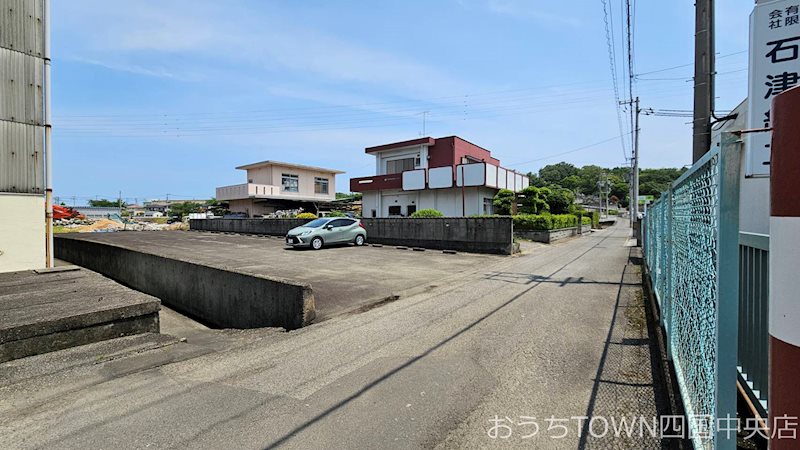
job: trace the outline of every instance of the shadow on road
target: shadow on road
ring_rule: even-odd
[[[378,385],[396,375],[475,327],[487,319],[516,301],[544,282],[545,281],[530,281],[529,287],[490,311],[480,318],[472,322],[424,352],[369,383],[354,393],[304,423],[300,425],[265,447],[267,449],[277,448],[290,440],[296,435],[304,431],[350,403]],[[602,239],[585,251],[575,257],[544,278],[549,279],[563,270],[568,266],[599,246],[611,236],[607,236]]]
[[[613,316],[595,377],[592,392],[585,415],[579,449],[611,449],[624,448],[665,449],[674,448],[680,441],[659,438],[661,416],[670,415],[669,399],[664,382],[661,378],[657,344],[650,318],[647,313],[641,287],[640,272],[633,269],[641,265],[641,258],[637,256],[638,249],[631,248],[628,263],[624,268],[619,281]],[[619,423],[624,417],[628,422],[637,421],[632,434],[615,432],[614,422]],[[604,434],[606,420],[611,431]],[[594,425],[591,418],[596,418]]]

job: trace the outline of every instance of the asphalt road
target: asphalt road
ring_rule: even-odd
[[[603,380],[625,371],[607,367],[615,346],[637,321],[624,318],[621,303],[633,301],[639,293],[637,268],[629,263],[628,228],[620,226],[542,248],[522,256],[490,261],[456,280],[359,314],[343,315],[287,334],[270,330],[226,331],[207,330],[219,334],[205,339],[190,337],[188,343],[162,340],[149,347],[137,337],[135,353],[108,344],[94,352],[42,355],[35,360],[0,366],[0,448],[340,448],[483,448],[490,447],[579,448],[587,443],[573,417],[592,415],[599,409],[608,414],[651,414],[655,409],[644,360],[632,360],[639,370],[637,383],[613,383],[637,391],[638,400],[620,410],[613,407],[632,391],[607,391]],[[495,416],[516,422],[508,439],[488,436]],[[553,439],[544,418],[567,419],[569,431],[565,438]],[[523,439],[533,428],[518,425],[521,416],[537,418],[540,428],[538,437]],[[591,448],[612,448],[598,440],[589,442]],[[640,444],[613,448],[646,448]]]

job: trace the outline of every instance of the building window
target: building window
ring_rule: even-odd
[[[416,213],[416,205],[408,205],[407,208],[407,217],[410,217],[415,211]]]
[[[401,173],[405,171],[412,170],[415,168],[415,158],[405,158],[403,159],[391,160],[386,162],[387,166],[387,174],[394,174]]]
[[[493,199],[491,198],[484,198],[483,201],[483,214],[485,215],[489,215],[493,214]]]
[[[328,178],[315,177],[314,181],[315,183],[314,192],[317,194],[329,194],[329,182]]]
[[[388,210],[389,216],[401,216],[401,206],[397,205],[393,205],[395,206],[389,206]]]
[[[282,174],[282,190],[288,192],[299,192],[299,179],[298,175],[290,174]]]

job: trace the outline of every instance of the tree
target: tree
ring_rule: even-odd
[[[519,209],[521,213],[530,214],[542,214],[540,213],[550,210],[546,199],[546,197],[550,191],[546,188],[539,188],[535,186],[530,186],[521,191],[523,197],[521,202],[523,206]]]
[[[204,212],[204,208],[202,204],[196,202],[186,201],[188,202],[174,203],[169,206],[169,215],[183,218],[184,217],[191,213],[195,213]]]
[[[570,176],[578,174],[578,169],[572,164],[564,162],[561,162],[556,164],[544,166],[539,171],[539,177],[548,184],[559,184],[564,179]]]
[[[571,212],[571,209],[575,201],[575,196],[571,190],[563,188],[557,188],[555,189],[549,189],[550,192],[546,199],[549,211],[553,214],[566,214]]]
[[[510,215],[512,210],[512,206],[516,199],[516,195],[513,191],[506,189],[501,189],[495,196],[493,200],[493,206],[497,214],[504,215]]]
[[[597,197],[599,193],[597,182],[608,176],[609,186],[609,194],[617,197],[621,206],[625,207],[629,201],[630,179],[630,167],[623,167],[605,168],[595,165],[588,165],[578,168],[566,161],[542,167],[537,174],[529,173],[530,185],[539,188],[549,188],[555,190],[563,188],[588,196]],[[659,196],[661,192],[667,190],[672,182],[685,172],[685,168],[664,168],[660,169],[641,169],[640,174],[640,194]],[[563,199],[558,199],[563,203]]]
[[[629,189],[629,185],[619,176],[611,173],[608,177],[610,190],[609,194],[618,198],[623,198],[628,195]]]
[[[230,213],[229,209],[228,209],[224,203],[214,198],[206,201],[205,204],[206,209],[216,216],[223,216]]]
[[[579,191],[585,195],[598,195],[598,189],[597,182],[601,180],[601,177],[607,170],[597,165],[587,165],[580,168],[579,173],[581,180]]]
[[[536,174],[535,173],[529,172],[527,175],[529,179],[529,185],[532,186],[540,187],[544,187],[547,183],[543,180]]]
[[[128,205],[120,199],[115,200],[101,199],[94,200],[89,200],[88,205],[92,207],[119,207],[121,206],[124,207]]]
[[[687,170],[684,168],[677,169],[673,168],[663,168],[659,169],[642,169],[640,172],[640,186],[639,191],[640,195],[652,195],[658,198],[661,193],[669,189],[671,183],[681,176]]]
[[[571,175],[561,180],[560,185],[564,188],[574,191],[579,189],[582,183],[581,178],[577,175]]]

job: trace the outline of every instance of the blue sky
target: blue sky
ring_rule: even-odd
[[[156,198],[209,198],[217,186],[244,182],[244,173],[234,166],[269,159],[341,169],[348,173],[337,177],[338,191],[346,190],[349,177],[372,175],[375,166],[363,147],[419,137],[425,116],[426,135],[458,135],[491,150],[503,165],[526,172],[564,159],[575,164],[621,165],[625,162],[616,110],[601,1],[486,0],[384,1],[129,1],[61,0],[53,2],[54,193],[68,203],[94,197],[116,197],[119,190],[128,201]],[[691,110],[694,9],[692,0],[672,0],[668,2],[635,2],[635,73],[641,74],[634,88],[645,108]],[[717,6],[718,98],[718,110],[731,109],[746,96],[747,24],[753,0],[729,0]],[[643,167],[683,166],[691,160],[691,119],[642,116],[641,157]],[[615,31],[621,90],[623,77],[620,0],[608,0]],[[603,144],[576,151],[571,150],[606,140]]]

